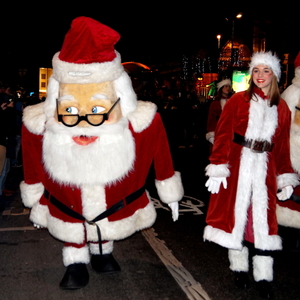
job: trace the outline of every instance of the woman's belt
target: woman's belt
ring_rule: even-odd
[[[260,153],[267,152],[271,152],[273,148],[274,144],[275,143],[270,143],[267,141],[259,141],[251,139],[247,140],[246,141],[245,137],[236,133],[234,133],[234,137],[233,142],[234,142],[245,147],[249,148],[254,152]]]

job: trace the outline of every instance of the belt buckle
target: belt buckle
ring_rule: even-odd
[[[255,150],[254,148],[257,142],[257,141],[253,139],[254,140],[251,140],[250,150],[255,153],[263,153],[266,146],[266,141],[261,142],[263,143],[263,145],[262,150]]]

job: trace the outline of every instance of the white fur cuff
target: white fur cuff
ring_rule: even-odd
[[[223,164],[217,165],[213,164],[209,164],[205,169],[206,173],[205,172],[206,176],[213,177],[228,177],[230,176],[230,172],[228,166],[229,168],[228,164]]]
[[[300,212],[295,210],[290,209],[286,207],[281,207],[281,206],[277,204],[276,207],[276,212],[277,220],[279,225],[287,227],[296,228],[300,229]]]
[[[20,184],[20,188],[22,201],[25,206],[30,208],[36,203],[39,201],[44,191],[44,187],[42,183],[30,184],[26,184],[23,180]]]
[[[257,282],[263,280],[265,280],[271,282],[273,279],[273,258],[270,256],[263,256],[255,255],[253,258],[253,276],[255,281]]]
[[[165,203],[169,203],[181,200],[184,194],[183,186],[182,183],[181,179],[181,175],[179,172],[175,172],[175,174],[171,177],[163,181],[155,180],[155,185],[157,189],[157,191],[161,201]]]
[[[286,174],[282,174],[278,176],[277,177],[277,185],[278,189],[281,189],[286,186],[290,185],[294,187],[298,186],[299,184],[299,177],[297,174],[293,173],[284,173]]]
[[[87,264],[91,261],[90,260],[89,250],[87,246],[85,246],[81,248],[69,247],[64,247],[63,250],[63,263],[65,267],[69,266],[69,265],[77,263],[82,263]]]

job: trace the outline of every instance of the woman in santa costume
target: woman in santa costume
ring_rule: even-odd
[[[123,239],[137,231],[152,226],[156,217],[155,208],[145,187],[146,179],[152,162],[155,170],[157,190],[161,200],[169,205],[172,211],[174,222],[178,217],[178,201],[184,196],[180,173],[174,171],[165,129],[153,103],[141,101],[137,101],[131,82],[121,63],[120,55],[113,47],[119,39],[119,33],[91,18],[79,17],[72,21],[71,28],[65,38],[61,51],[53,56],[53,74],[49,81],[47,99],[42,103],[24,109],[22,138],[23,144],[24,172],[24,180],[21,184],[21,194],[24,205],[31,208],[30,220],[38,227],[46,227],[54,237],[64,242],[63,255],[63,262],[67,269],[60,283],[61,289],[80,289],[88,284],[89,276],[86,266],[90,261],[95,272],[104,273],[120,271],[120,267],[112,255],[113,241]]]
[[[249,285],[247,273],[249,269],[248,257],[250,244],[254,252],[252,260],[254,280],[260,295],[265,298],[270,298],[272,294],[270,283],[273,279],[273,264],[272,251],[282,249],[281,239],[278,235],[278,226],[276,216],[276,206],[277,196],[281,201],[289,198],[293,191],[293,187],[298,185],[298,177],[293,171],[290,160],[289,142],[290,112],[287,105],[280,97],[278,86],[281,72],[278,58],[270,52],[258,52],[253,54],[250,66],[250,85],[247,91],[236,93],[227,101],[216,128],[213,151],[210,157],[210,163],[206,168],[206,174],[209,178],[206,184],[211,194],[206,220],[207,224],[204,231],[204,239],[218,244],[229,249],[229,255],[230,269],[234,272],[236,285],[243,288]]]
[[[221,114],[225,104],[226,104],[227,100],[232,96],[232,89],[231,80],[227,78],[217,83],[217,92],[215,98],[210,105],[208,114],[206,139],[212,144],[214,143],[214,138],[216,126]]]

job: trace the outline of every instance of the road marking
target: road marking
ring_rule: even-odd
[[[179,204],[179,212],[180,214],[185,213],[191,213],[194,215],[201,215],[205,214],[201,211],[201,208],[205,206],[204,202],[196,198],[185,195],[184,195],[182,199],[178,202]],[[164,203],[160,200],[152,197],[151,198],[156,209],[162,209],[170,211],[170,208]]]
[[[153,228],[149,228],[142,231],[142,233],[145,238],[174,278],[190,300],[210,300],[210,298],[203,288],[202,288],[201,284],[194,280],[193,276],[185,269],[182,265],[173,255],[170,249],[167,248],[164,241],[157,238],[157,234]]]
[[[14,227],[0,228],[0,232],[13,231],[21,231],[34,230],[38,230],[33,226],[25,226],[23,227]]]

